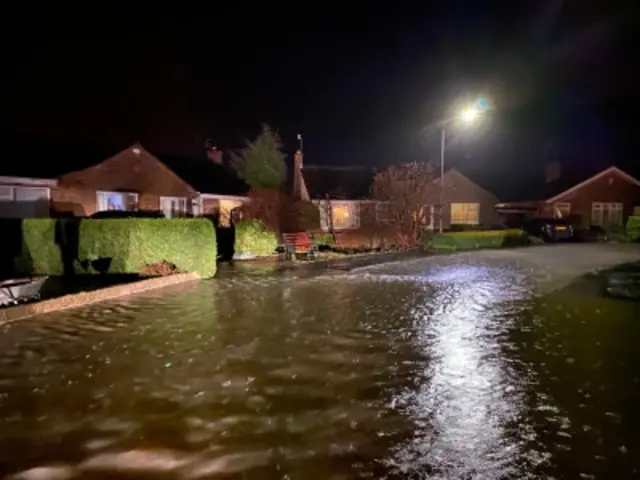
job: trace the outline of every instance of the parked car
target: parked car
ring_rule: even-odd
[[[571,240],[574,236],[574,229],[570,222],[565,219],[543,218],[528,220],[523,226],[523,229],[528,235],[540,238],[546,242],[553,242]]]
[[[133,211],[111,210],[107,210],[103,211],[99,211],[91,215],[89,218],[94,219],[108,219],[131,218],[165,218],[165,215],[160,211]]]

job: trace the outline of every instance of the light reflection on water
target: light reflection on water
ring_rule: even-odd
[[[353,274],[302,279],[242,278],[208,282],[18,323],[0,328],[0,473],[27,472],[57,478],[140,475],[176,478],[217,478],[220,474],[247,478],[523,478],[602,471],[571,450],[576,424],[583,425],[578,402],[557,401],[562,391],[544,379],[566,376],[565,345],[557,342],[566,326],[554,316],[563,300],[557,297],[549,306],[533,300],[526,273],[500,265],[448,265],[437,267],[409,263],[361,269]],[[635,469],[586,439],[579,445],[611,470],[613,461],[623,474]],[[633,451],[627,436],[611,431],[590,417],[588,427]],[[624,371],[607,385],[613,393],[626,388]],[[608,406],[607,423],[625,413],[624,408]],[[571,368],[594,360],[573,352]]]

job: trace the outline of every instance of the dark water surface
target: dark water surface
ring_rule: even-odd
[[[304,279],[251,277],[203,282],[130,300],[106,303],[0,327],[0,476],[17,474],[17,478],[206,478],[281,479],[420,478],[467,479],[536,478],[633,478],[640,468],[640,426],[636,412],[640,403],[640,316],[635,303],[600,298],[594,286],[586,281],[536,299],[529,273],[504,264],[430,266],[416,261],[360,270],[355,273]]]

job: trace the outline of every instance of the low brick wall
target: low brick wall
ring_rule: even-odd
[[[83,306],[102,301],[140,293],[151,290],[170,286],[199,279],[198,275],[194,273],[182,273],[168,276],[145,279],[135,282],[114,286],[92,291],[76,293],[34,303],[14,306],[0,310],[0,325],[42,314]]]

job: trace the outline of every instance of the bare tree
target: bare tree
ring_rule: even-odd
[[[434,175],[431,165],[422,163],[413,162],[405,164],[391,166],[375,175],[372,187],[372,195],[374,199],[385,203],[386,215],[388,221],[396,231],[399,241],[405,245],[415,244],[419,239],[421,233],[428,220],[428,205],[433,200],[434,190],[438,187],[433,183]]]

